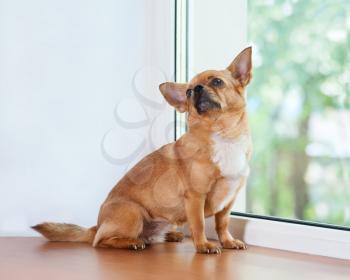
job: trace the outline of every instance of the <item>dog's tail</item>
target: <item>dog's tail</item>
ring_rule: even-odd
[[[58,241],[81,242],[86,242],[92,244],[94,238],[96,233],[96,227],[86,228],[76,225],[72,224],[60,223],[43,223],[30,227],[35,230],[51,241]]]

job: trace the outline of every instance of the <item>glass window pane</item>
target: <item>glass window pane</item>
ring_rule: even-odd
[[[328,0],[324,1],[270,0],[262,1],[248,0],[248,37],[254,48],[254,77],[248,91],[250,121],[254,145],[254,155],[251,166],[252,170],[247,191],[247,212],[258,214],[300,219],[342,225],[350,226],[350,66],[350,1],[340,1]]]
[[[343,226],[350,226],[350,1],[346,0],[303,1],[299,0],[223,0],[215,2],[207,0],[194,0],[189,2],[188,19],[188,64],[189,78],[201,71],[212,68],[224,68],[237,53],[249,44],[253,45],[253,79],[247,90],[248,108],[253,141],[253,155],[248,186],[236,205],[244,205],[238,209],[248,213],[332,224]]]

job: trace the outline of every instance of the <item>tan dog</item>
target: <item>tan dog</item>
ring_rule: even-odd
[[[169,225],[181,225],[188,221],[191,229],[194,244],[198,253],[220,253],[220,247],[208,241],[205,234],[205,218],[215,215],[216,229],[222,247],[229,249],[245,249],[244,243],[232,237],[228,230],[229,213],[239,190],[245,186],[249,170],[248,161],[251,155],[251,143],[247,115],[244,89],[251,79],[251,48],[245,48],[226,69],[221,71],[208,70],[195,76],[188,84],[164,83],[160,85],[160,90],[167,101],[179,111],[188,113],[188,132],[175,142],[166,145],[145,157],[124,176],[111,191],[100,210],[97,226],[88,229],[69,224],[45,223],[32,227],[51,241],[71,241],[91,243],[95,247],[127,248],[136,250],[144,249],[146,244],[156,241],[160,235],[168,241],[180,241],[184,238],[181,232],[169,231]]]

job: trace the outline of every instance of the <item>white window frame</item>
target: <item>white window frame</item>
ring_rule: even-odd
[[[231,215],[230,228],[230,232],[233,233],[234,237],[242,240],[249,245],[259,246],[309,254],[350,260],[350,231],[346,230],[337,229],[301,224],[276,221],[260,218],[243,217],[234,215]],[[206,227],[208,238],[218,239],[215,230],[214,221],[212,218],[207,220]]]
[[[246,34],[247,18],[247,0],[221,0],[214,3],[209,0],[175,0],[176,10],[176,82],[186,82],[190,76],[208,68],[221,68],[223,63],[230,63],[229,56],[232,56],[245,46],[247,42]],[[249,245],[259,246],[283,250],[350,260],[350,229],[345,227],[330,226],[292,220],[285,220],[277,218],[249,215],[231,214],[230,230],[234,237],[242,240]],[[229,35],[231,33],[232,39],[227,46],[219,46],[213,49],[205,35],[218,28],[224,28],[227,25]],[[210,26],[206,25],[206,18],[203,11],[212,9],[214,4],[217,11],[223,11],[232,10],[234,14],[231,18],[232,22],[219,23],[224,19],[218,19],[218,23],[211,20]],[[206,220],[207,238],[217,239],[213,217]],[[185,132],[181,123],[185,122],[185,114],[176,114],[177,126],[175,135],[179,136]],[[243,212],[245,208],[245,192],[241,193],[235,204],[234,210]],[[192,47],[189,38],[194,38],[195,43],[204,46],[190,58],[188,54]],[[200,26],[205,29],[205,33],[195,33],[191,26]],[[213,65],[205,65],[201,63],[201,55],[207,63],[209,56],[212,61]],[[189,20],[189,9],[192,13]],[[216,52],[221,55],[215,57]],[[201,5],[197,10],[196,5]]]

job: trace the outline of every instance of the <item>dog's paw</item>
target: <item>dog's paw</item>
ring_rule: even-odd
[[[221,243],[223,248],[226,249],[232,249],[243,250],[247,249],[247,247],[244,242],[241,241],[237,239],[233,239],[235,240],[226,240],[222,242]]]
[[[172,231],[170,232],[168,232],[165,237],[165,241],[170,242],[181,242],[184,238],[184,234],[182,232]]]
[[[196,249],[197,253],[206,254],[220,254],[221,252],[221,248],[215,244],[208,242],[207,242],[203,244],[196,245]]]
[[[137,251],[144,250],[146,246],[145,242],[140,240],[140,241],[133,243],[128,246],[128,249],[131,250]]]

